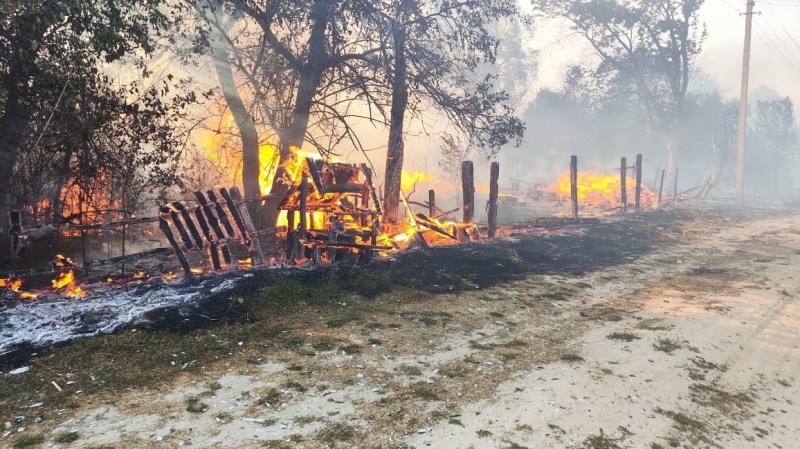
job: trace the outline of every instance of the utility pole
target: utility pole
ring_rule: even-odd
[[[738,130],[737,165],[736,176],[736,201],[739,206],[743,206],[744,185],[745,142],[746,134],[747,110],[748,85],[750,52],[751,42],[751,31],[753,11],[755,0],[746,0],[746,16],[742,74],[739,113]]]

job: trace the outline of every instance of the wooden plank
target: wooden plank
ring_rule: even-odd
[[[621,157],[620,175],[621,197],[621,203],[622,213],[625,214],[627,213],[627,188],[626,184],[627,180],[627,162],[625,157]]]
[[[463,217],[462,221],[465,223],[472,223],[474,218],[474,167],[472,161],[462,161],[462,184],[463,204],[462,209],[463,213]]]
[[[218,243],[225,240],[225,236],[219,225],[219,223],[211,208],[204,194],[200,192],[195,192],[195,196],[199,203],[202,207],[207,220],[217,239],[217,243],[222,253],[225,262],[227,266],[232,266],[232,259],[229,248],[224,244]]]
[[[182,203],[176,201],[172,203],[174,208],[179,211],[197,247],[201,249],[204,248],[204,244],[203,240],[194,223],[190,215],[188,210],[184,207]]]
[[[636,213],[640,212],[641,184],[642,164],[642,154],[637,154],[636,157],[635,168],[636,172],[635,183],[635,211]]]
[[[228,218],[226,213],[219,202],[215,192],[212,190],[208,190],[207,193],[208,198],[214,203],[216,213],[219,219],[226,231],[229,237],[235,237],[236,234]]]
[[[246,205],[243,202],[235,205],[238,209],[247,232],[250,244],[248,248],[254,266],[264,264],[264,256],[261,248],[256,230]],[[234,201],[241,197],[241,193],[238,188],[234,186],[231,189],[230,196]],[[272,233],[274,233],[276,229],[272,228]]]
[[[497,201],[499,193],[498,179],[499,179],[499,162],[492,162],[490,168],[490,189],[488,217],[488,234],[489,238],[494,238],[497,230],[497,215],[498,211]]]
[[[171,217],[172,221],[180,236],[183,242],[185,247],[190,250],[194,248],[194,245],[191,239],[183,225],[176,211],[172,208],[164,205],[161,209],[162,213],[167,213]]]
[[[169,224],[165,219],[159,217],[159,227],[164,234],[170,244],[173,248],[186,277],[188,278],[192,278],[191,268],[182,250],[174,237]]]
[[[220,193],[224,200],[238,230],[246,246],[250,246],[250,243],[247,230],[241,217],[239,212],[234,203],[233,199],[228,191],[223,187],[219,189]]]

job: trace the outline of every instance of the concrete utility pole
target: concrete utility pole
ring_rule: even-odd
[[[755,0],[746,0],[746,17],[742,75],[740,101],[739,110],[738,133],[737,163],[736,178],[736,201],[739,206],[743,206],[745,147],[746,128],[749,67],[751,40],[751,31],[753,11]]]

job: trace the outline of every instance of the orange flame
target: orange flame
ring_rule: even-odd
[[[164,273],[163,278],[166,280],[173,280],[177,278],[178,276],[175,274],[171,272],[169,272],[165,274]]]
[[[622,207],[620,175],[605,175],[594,172],[579,172],[577,182],[579,203],[584,206],[595,209],[605,209]],[[558,181],[548,188],[563,199],[569,199],[571,195],[570,178],[570,173],[566,172],[559,176]],[[642,184],[640,202],[643,209],[651,209],[657,206],[657,196],[647,187]],[[633,207],[634,199],[635,179],[628,177],[626,181],[627,199],[629,207]]]
[[[240,268],[248,268],[252,267],[252,258],[247,258],[245,259],[239,259],[238,262]]]
[[[21,287],[22,283],[21,279],[0,278],[0,288],[9,288],[13,292],[19,292]]]
[[[144,271],[140,270],[137,270],[133,275],[132,277],[135,279],[138,279],[146,277],[147,275]]]
[[[20,295],[20,300],[27,301],[37,300],[37,295],[32,293],[26,292],[22,292]]]
[[[412,191],[417,183],[424,184],[430,184],[439,182],[435,175],[426,172],[415,170],[411,172],[402,169],[401,176],[401,189],[404,191]]]
[[[73,298],[82,298],[89,295],[79,287],[75,287],[75,280],[73,271],[71,270],[61,274],[58,278],[51,281],[53,288],[57,290],[67,287],[64,293],[65,296]]]

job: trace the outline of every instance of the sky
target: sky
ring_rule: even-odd
[[[769,86],[783,96],[789,96],[796,105],[800,105],[800,30],[800,0],[757,0],[754,9],[749,85],[750,91],[764,85]],[[741,83],[745,17],[739,13],[745,11],[745,0],[705,0],[699,15],[700,20],[705,23],[708,33],[702,52],[697,61],[697,66],[715,80],[723,90],[726,96],[739,98]],[[535,46],[541,50],[538,78],[539,86],[558,87],[563,78],[564,68],[571,62],[579,62],[592,55],[591,51],[574,39],[561,40],[565,31],[556,23],[543,23],[538,26]]]

